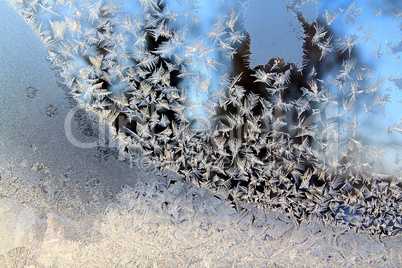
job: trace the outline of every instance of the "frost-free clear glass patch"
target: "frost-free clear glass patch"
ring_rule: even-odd
[[[9,0],[0,6],[4,15],[1,48],[1,179],[2,225],[7,231],[2,243],[0,263],[10,266],[127,266],[272,265],[304,264],[308,266],[366,264],[383,266],[398,265],[398,233],[401,229],[400,207],[402,161],[400,42],[402,7],[398,1],[234,0],[55,1],[43,0]],[[227,254],[235,244],[237,255]],[[31,44],[22,42],[25,36],[32,38]]]

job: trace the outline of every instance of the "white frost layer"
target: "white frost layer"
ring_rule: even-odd
[[[277,57],[284,59],[285,62],[294,63],[301,69],[303,61],[303,30],[293,11],[287,11],[286,5],[290,5],[290,1],[276,0],[254,0],[249,2],[246,14],[246,28],[250,35],[251,45],[250,67],[253,68],[259,65],[265,65],[271,59]]]
[[[375,266],[401,266],[398,256],[401,248],[400,236],[387,238],[385,243],[371,238],[365,234],[358,233],[341,226],[325,226],[317,221],[297,226],[287,217],[275,212],[265,212],[247,205],[245,211],[237,212],[223,202],[208,194],[206,190],[184,182],[177,182],[169,187],[169,180],[160,172],[135,169],[139,181],[135,188],[126,187],[109,202],[104,202],[104,209],[99,213],[89,213],[79,218],[71,219],[65,211],[78,208],[85,209],[90,205],[76,200],[70,200],[69,207],[56,211],[58,204],[50,202],[50,195],[40,195],[40,189],[30,186],[31,191],[18,198],[24,200],[30,195],[38,195],[34,206],[23,205],[14,198],[9,197],[0,199],[3,208],[0,212],[0,219],[5,222],[2,227],[12,248],[0,256],[0,266],[18,261],[27,265],[70,267],[147,267],[151,266],[162,267],[300,267]],[[21,180],[16,180],[17,187],[23,185]],[[8,185],[7,192],[13,192],[12,187]],[[4,181],[9,181],[8,177],[3,175]]]
[[[323,267],[345,265],[400,266],[400,236],[387,238],[386,244],[372,239],[364,234],[347,231],[341,227],[325,226],[317,222],[298,227],[286,217],[278,213],[265,213],[249,206],[249,212],[236,212],[221,201],[209,195],[206,191],[188,183],[179,182],[168,188],[166,177],[153,171],[146,171],[144,167],[130,169],[122,163],[112,160],[102,165],[95,156],[95,150],[76,148],[66,141],[63,128],[65,116],[69,108],[65,95],[57,86],[56,81],[45,59],[45,49],[26,24],[4,2],[0,0],[1,42],[1,109],[0,216],[0,267],[16,266],[21,267],[33,266],[84,267],[148,266],[155,265],[159,267],[186,266],[254,266],[258,267],[278,265],[285,266],[310,266]],[[134,186],[125,188],[117,195],[113,195],[111,188],[126,184],[135,179],[139,182]],[[58,107],[58,113],[50,118],[44,113],[48,103]],[[25,89],[30,86],[38,89],[35,98],[27,98]],[[77,139],[87,138],[77,131]]]

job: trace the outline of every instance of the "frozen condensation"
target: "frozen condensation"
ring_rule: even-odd
[[[401,164],[398,141],[402,121],[394,120],[385,128],[367,129],[367,122],[382,122],[388,105],[398,108],[399,74],[379,76],[375,65],[368,64],[389,57],[396,67],[399,62],[397,40],[387,43],[376,36],[374,28],[365,26],[362,21],[367,11],[354,2],[339,10],[335,2],[322,6],[312,1],[211,1],[211,6],[201,7],[194,0],[172,1],[131,1],[126,6],[114,1],[15,1],[9,1],[40,38],[41,42],[11,8],[1,1],[4,12],[1,45],[5,52],[0,54],[1,59],[0,214],[0,266],[217,266],[400,266],[400,229]],[[362,135],[382,132],[391,137],[385,144],[372,144]],[[401,15],[383,11],[394,27],[400,25]],[[383,165],[386,152],[391,152],[395,170],[387,170]],[[353,30],[345,34],[336,29],[337,21]],[[374,13],[382,18],[381,9],[375,8]],[[207,16],[204,10],[217,10]],[[54,72],[45,60],[46,53]]]

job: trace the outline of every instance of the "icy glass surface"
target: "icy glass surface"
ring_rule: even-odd
[[[0,267],[229,267],[303,266],[314,267],[355,266],[401,267],[401,214],[402,134],[401,55],[402,5],[399,1],[255,0],[135,0],[131,1],[59,0],[0,0]]]
[[[265,65],[268,59],[279,57],[285,61],[294,63],[297,67],[301,68],[303,60],[303,29],[294,12],[288,12],[287,7],[292,1],[272,1],[256,0],[249,3],[247,8],[246,17],[246,27],[250,40],[250,67],[254,68],[259,65]]]

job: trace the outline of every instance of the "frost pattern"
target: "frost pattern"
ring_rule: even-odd
[[[114,1],[85,1],[78,3],[71,1],[39,1],[11,1],[42,38],[49,51],[49,59],[60,71],[60,76],[77,101],[110,127],[112,134],[109,145],[114,146],[122,157],[133,160],[137,152],[162,169],[178,173],[184,180],[201,186],[240,210],[244,204],[254,203],[263,207],[284,212],[299,223],[318,217],[330,222],[334,221],[375,233],[394,234],[401,229],[400,208],[401,176],[379,173],[374,167],[375,162],[381,162],[381,148],[370,147],[358,139],[356,131],[359,124],[356,111],[363,109],[368,113],[374,113],[390,99],[380,91],[382,81],[373,77],[373,70],[354,59],[353,50],[358,38],[354,35],[334,40],[327,26],[318,21],[307,21],[301,16],[300,1],[277,2],[281,6],[289,2],[289,15],[306,33],[303,43],[304,59],[301,69],[300,61],[292,62],[283,55],[257,62],[252,58],[258,53],[253,51],[254,27],[244,29],[244,2],[235,3],[230,14],[220,16],[206,34],[207,40],[187,33],[187,28],[198,27],[197,5],[190,1],[185,1],[185,8],[161,1],[148,0],[133,3],[135,8],[128,11]],[[352,3],[344,13],[343,19],[346,25],[355,25],[362,11]],[[325,17],[329,26],[338,14],[326,12]],[[232,71],[223,68],[233,61],[240,62]],[[371,40],[370,31],[365,31],[365,41]],[[337,59],[341,66],[332,65],[333,59]],[[390,131],[399,129],[397,123]]]
[[[35,88],[31,86],[29,86],[26,90],[26,96],[29,98],[35,98],[38,90]]]
[[[154,266],[162,267],[229,266],[267,266],[286,267],[290,265],[298,266],[302,263],[319,267],[361,265],[379,266],[398,265],[398,263],[388,261],[387,248],[391,244],[396,252],[400,247],[400,243],[386,244],[375,240],[361,233],[356,233],[343,226],[326,226],[316,221],[300,225],[293,222],[281,213],[266,212],[251,205],[242,205],[242,211],[237,211],[211,195],[205,190],[191,183],[180,181],[170,186],[170,177],[155,170],[147,170],[142,166],[135,166],[133,170],[138,176],[138,182],[135,188],[127,187],[110,200],[111,193],[104,187],[91,182],[97,179],[89,177],[83,180],[85,188],[75,185],[64,178],[52,179],[52,174],[41,174],[40,170],[36,171],[41,179],[36,182],[13,177],[14,166],[11,162],[8,166],[1,168],[0,195],[13,193],[14,198],[2,197],[0,201],[2,218],[17,222],[16,229],[7,229],[10,249],[0,256],[0,266],[5,267],[48,267],[52,266],[65,267],[118,266],[124,267],[135,266],[143,267]],[[95,198],[88,202],[88,196]],[[46,167],[43,163],[36,167]],[[53,189],[62,189],[56,193]]]

